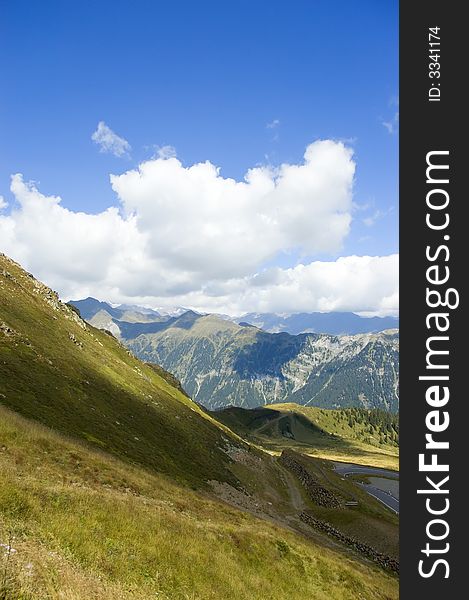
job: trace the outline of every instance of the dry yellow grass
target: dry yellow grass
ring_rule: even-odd
[[[205,599],[262,600],[266,599],[359,600],[390,600],[398,597],[398,580],[373,567],[361,564],[343,554],[316,545],[272,524],[253,517],[185,487],[176,485],[165,477],[152,474],[70,440],[1,408],[0,413],[0,510],[1,576],[0,598],[14,600],[97,599],[101,600],[140,599]],[[8,555],[9,543],[16,552]]]

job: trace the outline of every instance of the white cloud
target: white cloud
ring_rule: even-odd
[[[100,148],[100,152],[113,154],[117,157],[121,157],[128,156],[131,149],[130,144],[123,138],[119,136],[102,121],[100,121],[95,132],[92,134],[91,138]]]
[[[288,269],[263,270],[262,264],[275,262],[277,253],[291,251],[310,256],[316,253],[337,252],[349,231],[352,208],[352,189],[355,166],[351,150],[340,143],[326,140],[313,143],[306,150],[303,163],[297,165],[283,164],[277,168],[257,167],[249,170],[243,182],[222,177],[218,168],[207,162],[185,167],[173,156],[146,161],[134,170],[111,176],[111,184],[121,202],[120,210],[114,206],[96,215],[71,211],[61,206],[59,197],[44,196],[33,184],[25,183],[21,175],[13,175],[11,187],[17,203],[10,215],[0,215],[1,249],[67,298],[91,295],[113,302],[139,302],[155,306],[180,305],[235,314],[251,310],[348,310],[392,313],[397,310],[397,278],[391,257],[346,257],[333,262],[317,262]]]
[[[266,128],[270,129],[274,129],[278,127],[280,125],[280,121],[279,119],[275,119],[270,122],[266,124]]]
[[[384,218],[393,212],[394,207],[392,206],[385,210],[377,209],[372,214],[362,219],[362,222],[368,227],[374,226],[376,222]]]
[[[373,207],[374,205],[374,200],[371,202],[359,203],[354,201],[353,204],[353,210],[356,212],[361,212],[366,211]]]
[[[337,252],[349,231],[351,216],[351,201],[354,166],[351,151],[341,144],[328,141],[321,141],[310,145],[306,150],[304,163],[299,165],[282,164],[277,170],[261,166],[249,170],[243,182],[221,177],[219,169],[209,162],[184,167],[176,158],[149,161],[141,164],[139,168],[111,178],[112,187],[119,197],[126,215],[135,213],[139,230],[148,236],[148,250],[151,256],[163,261],[168,268],[181,273],[186,272],[189,286],[209,280],[247,275],[258,269],[264,261],[271,260],[281,249],[298,248],[310,255],[316,252]]]
[[[318,261],[288,269],[275,268],[250,277],[230,281],[213,289],[209,285],[204,291],[204,295],[197,298],[197,294],[186,297],[201,310],[216,311],[226,307],[229,313],[257,312],[348,311],[379,315],[397,315],[399,307],[398,298],[398,271],[399,265],[398,254],[386,256],[346,256],[330,262]]]
[[[173,146],[169,145],[163,145],[165,146],[157,147],[156,154],[158,157],[164,159],[173,158],[177,156],[176,150]]]
[[[5,210],[3,209],[7,208],[8,204],[5,200],[3,196],[1,194],[0,197],[0,211]]]
[[[386,121],[382,121],[382,125],[385,127],[389,134],[392,134],[394,130],[394,127],[392,122]]]
[[[390,109],[394,110],[394,114],[385,120],[381,118],[381,123],[390,135],[397,133],[399,125],[399,98],[397,95],[393,95],[389,100],[388,104]]]
[[[393,116],[391,120],[385,121],[383,120],[381,123],[391,135],[396,132],[397,132],[399,123],[399,113],[400,112],[396,111]]]

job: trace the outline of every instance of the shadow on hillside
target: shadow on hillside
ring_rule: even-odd
[[[127,340],[136,338],[140,335],[158,333],[169,328],[177,328],[189,330],[202,315],[199,315],[190,311],[188,311],[179,317],[161,317],[157,320],[148,323],[138,322],[133,323],[121,321],[114,319],[120,330],[122,338]]]
[[[130,339],[134,339],[143,334],[150,334],[160,332],[168,327],[168,321],[158,321],[146,323],[133,323],[121,321],[114,319],[114,321],[118,326],[121,333],[121,337],[126,340]]]
[[[248,409],[237,407],[228,407],[217,411],[209,411],[214,418],[228,427],[238,435],[272,450],[280,450],[286,448],[296,449],[300,451],[308,449],[329,450],[348,458],[373,456],[373,451],[358,447],[354,442],[328,432],[300,413],[282,411],[269,408],[259,407],[252,409]]]
[[[189,310],[180,316],[175,319],[171,324],[172,327],[177,328],[184,329],[188,330],[192,328],[196,321],[200,319],[204,315],[201,315]]]
[[[244,379],[250,379],[255,376],[270,376],[285,379],[281,369],[284,365],[297,356],[305,342],[306,334],[295,336],[285,333],[270,334],[259,330],[256,334],[256,341],[252,344],[244,346],[240,351],[235,360],[233,367],[235,372]]]

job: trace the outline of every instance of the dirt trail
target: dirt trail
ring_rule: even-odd
[[[307,506],[298,487],[300,485],[292,474],[284,467],[277,462],[277,465],[280,471],[280,475],[286,486],[288,490],[290,497],[291,503],[294,509],[300,512],[304,510]]]

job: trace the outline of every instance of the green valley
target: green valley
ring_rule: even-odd
[[[292,449],[307,455],[325,459],[359,464],[394,470],[398,470],[399,459],[398,436],[398,415],[377,410],[355,409],[347,409],[335,410],[306,407],[291,403],[270,405],[253,409],[247,409],[232,407],[212,412],[215,417],[245,439],[267,451],[279,454],[286,449]]]

